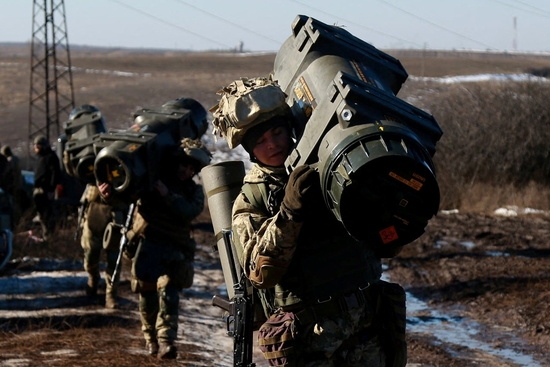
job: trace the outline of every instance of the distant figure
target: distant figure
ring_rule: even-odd
[[[21,172],[19,157],[13,154],[9,145],[3,145],[0,150],[0,154],[7,159],[7,164],[5,172],[6,184],[5,190],[13,197],[13,221],[14,225],[18,222],[21,216],[23,208],[24,193],[23,188],[23,180]]]
[[[34,172],[34,180],[33,199],[38,216],[38,220],[42,228],[42,236],[45,241],[48,241],[49,237],[53,232],[55,228],[54,205],[55,192],[57,184],[60,182],[61,172],[59,160],[54,151],[52,150],[49,142],[45,136],[37,136],[34,140],[34,151],[38,158]]]
[[[12,202],[13,200],[11,196],[8,192],[8,188],[10,180],[8,176],[9,176],[9,169],[7,160],[4,156],[0,154],[0,229],[11,229],[13,225],[12,219],[13,217],[13,207]]]
[[[6,177],[5,179],[6,170],[8,166],[7,158],[3,155],[0,155],[0,189],[6,191]],[[1,147],[1,143],[0,145]]]

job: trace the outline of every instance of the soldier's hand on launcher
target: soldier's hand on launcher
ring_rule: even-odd
[[[97,186],[101,196],[105,198],[109,198],[111,196],[112,192],[112,187],[110,183],[106,182],[102,183],[97,185]]]
[[[320,199],[318,195],[319,191],[319,176],[317,172],[308,165],[303,165],[295,168],[293,172],[290,175],[285,190],[285,195],[281,205],[281,209],[290,220],[297,221],[299,222],[304,220],[306,212],[314,201]]]

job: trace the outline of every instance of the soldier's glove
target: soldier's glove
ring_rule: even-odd
[[[293,170],[289,177],[289,179],[285,188],[285,194],[280,209],[284,217],[292,221],[301,222],[304,220],[306,212],[311,206],[313,200],[320,199],[320,186],[318,173],[308,165],[302,165]]]

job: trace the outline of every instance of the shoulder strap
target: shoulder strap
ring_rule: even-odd
[[[254,330],[258,330],[261,325],[275,311],[274,300],[274,289],[262,289],[254,288],[254,294],[257,299],[254,303],[255,307],[255,317]],[[252,205],[263,210],[267,213],[269,213],[268,205],[269,199],[268,190],[268,186],[266,182],[252,183],[246,182],[242,187],[243,192]]]
[[[268,192],[266,183],[250,183],[246,182],[242,187],[243,192],[252,205],[257,208],[261,208],[269,212],[268,207]]]

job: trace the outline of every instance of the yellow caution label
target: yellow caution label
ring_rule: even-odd
[[[298,79],[298,83],[296,85],[294,89],[294,93],[298,99],[304,101],[313,108],[315,108],[316,107],[316,103],[313,94],[310,89],[306,82],[304,77],[303,76]]]

